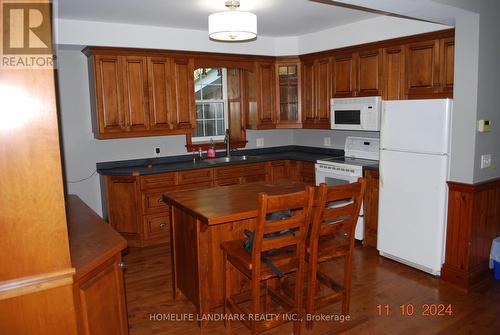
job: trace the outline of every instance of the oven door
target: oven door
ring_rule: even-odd
[[[316,163],[315,171],[316,185],[320,185],[321,183],[325,183],[330,186],[341,185],[357,182],[359,176],[347,175],[338,174],[330,170],[320,168]],[[355,236],[356,239],[362,241],[364,237],[364,214],[363,205],[362,203],[360,210],[358,221],[356,225]]]

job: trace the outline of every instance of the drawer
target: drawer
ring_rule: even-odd
[[[171,173],[166,173],[149,175],[145,175],[140,177],[140,181],[141,189],[148,189],[157,188],[175,185],[176,183],[176,173],[175,172]]]
[[[191,184],[179,185],[174,188],[175,189],[170,189],[173,190],[177,191],[180,190],[189,190],[200,189],[211,188],[212,186],[212,181],[207,181],[205,182],[195,183]]]
[[[248,183],[255,182],[266,181],[266,174],[261,174],[257,175],[249,175],[243,178],[243,183]]]
[[[245,164],[242,169],[243,173],[243,176],[256,175],[265,175],[267,171],[266,170],[266,164],[264,163],[257,163],[255,164]]]
[[[162,195],[167,192],[175,189],[175,185],[174,187],[168,189],[160,190],[145,191],[142,196],[143,200],[143,213],[146,214],[154,213],[158,212],[162,212],[166,213],[168,210],[168,206],[164,201],[163,203]]]
[[[241,176],[243,172],[243,170],[241,166],[232,166],[228,167],[224,167],[216,168],[214,169],[215,179],[237,178]]]
[[[213,178],[213,169],[198,169],[196,170],[182,171],[178,173],[178,185],[189,184],[194,183],[205,182],[209,181],[211,182]]]
[[[232,178],[242,177],[250,175],[261,174],[266,174],[266,168],[265,163],[257,163],[255,164],[244,164],[236,166],[224,167],[214,169],[215,179]]]
[[[162,214],[160,215],[150,215],[144,216],[144,221],[146,237],[149,238],[158,237],[169,236],[169,232],[170,228],[169,218],[168,214],[166,215]]]
[[[218,179],[214,181],[214,186],[221,186],[236,185],[241,183],[241,178],[237,177],[238,178],[224,178]]]

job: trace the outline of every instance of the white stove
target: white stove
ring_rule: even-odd
[[[350,136],[346,138],[345,149],[345,156],[339,157],[335,157],[318,160],[315,166],[316,178],[316,184],[325,183],[329,185],[341,185],[356,182],[358,178],[363,176],[363,167],[378,165],[379,155],[379,138],[374,138],[354,137]],[[363,240],[364,234],[364,210],[362,205],[360,215],[356,227],[355,238],[359,240]]]

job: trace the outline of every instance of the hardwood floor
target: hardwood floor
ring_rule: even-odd
[[[456,288],[442,283],[437,279],[420,271],[380,257],[374,248],[360,246],[356,248],[353,266],[353,288],[351,298],[350,321],[316,321],[312,331],[306,331],[305,326],[301,329],[303,334],[485,334],[500,334],[500,282],[495,282],[492,276],[474,287],[467,293]],[[226,334],[223,321],[211,321],[206,328],[200,329],[196,321],[177,321],[165,320],[165,316],[175,314],[179,319],[183,313],[195,315],[195,306],[182,296],[175,304],[172,298],[170,263],[170,247],[165,245],[143,248],[130,248],[124,260],[128,267],[125,273],[126,290],[130,332],[131,335],[163,334]],[[451,304],[452,314],[441,316],[422,316],[423,304]],[[292,334],[292,322],[267,332],[264,334]],[[320,311],[325,317],[340,313],[341,307],[339,303]],[[400,304],[414,305],[414,316],[401,316]],[[234,334],[247,334],[250,332],[239,322],[234,320],[232,329]],[[378,315],[377,305],[390,305],[390,315],[385,317],[385,307],[382,308],[382,316]],[[342,267],[332,264],[326,271],[336,272]]]

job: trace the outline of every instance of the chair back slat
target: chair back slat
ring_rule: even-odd
[[[327,224],[321,225],[320,227],[319,236],[324,236],[334,234],[340,232],[342,232],[349,233],[352,225],[352,219],[348,219],[348,220],[341,221],[337,221]]]
[[[314,193],[314,188],[309,186],[305,191],[282,195],[275,195],[271,196],[264,193],[259,194],[259,210],[254,233],[252,252],[253,263],[260,262],[262,252],[272,249],[278,249],[291,246],[297,246],[297,250],[305,247],[305,237],[309,227],[309,222],[313,219],[311,217]],[[291,217],[286,217],[275,220],[268,220],[266,217],[270,214],[282,211],[290,211]],[[286,234],[273,237],[272,234],[283,234],[283,232],[287,232]]]
[[[354,242],[354,232],[359,215],[365,188],[365,180],[359,177],[358,182],[337,186],[329,186],[323,183],[319,187],[317,206],[311,226],[310,235],[310,246],[317,245],[319,238],[338,233],[344,233],[344,235],[349,237],[348,242]]]
[[[285,218],[277,220],[269,221],[265,224],[264,229],[264,234],[269,234],[271,233],[283,231],[288,229],[292,229],[299,228],[303,221],[307,218],[302,213],[300,214],[296,214],[289,218]]]

